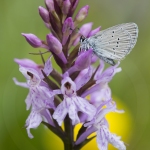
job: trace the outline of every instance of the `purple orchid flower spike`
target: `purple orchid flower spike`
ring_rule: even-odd
[[[75,14],[79,1],[80,0],[45,0],[45,8],[39,5],[39,14],[46,26],[49,30],[46,36],[46,40],[43,41],[35,35],[31,33],[28,34],[22,33],[28,43],[35,48],[42,48],[46,49],[46,52],[35,53],[36,56],[40,55],[44,65],[40,65],[29,59],[13,59],[19,65],[19,69],[26,79],[26,82],[19,82],[15,77],[13,79],[16,85],[29,89],[29,92],[25,100],[27,110],[31,110],[25,125],[29,138],[34,138],[30,130],[36,128],[41,124],[43,124],[63,141],[65,150],[80,149],[86,144],[91,141],[94,137],[87,137],[96,131],[96,137],[98,148],[101,150],[108,150],[108,143],[110,143],[120,150],[126,150],[125,146],[118,136],[110,132],[108,123],[105,117],[106,114],[110,112],[116,112],[121,113],[124,111],[117,110],[116,105],[112,100],[112,92],[109,83],[113,78],[116,73],[122,71],[119,66],[119,62],[115,65],[106,68],[103,61],[100,58],[93,54],[93,49],[91,49],[91,43],[88,43],[89,39],[96,38],[95,36],[100,31],[100,27],[92,30],[93,23],[91,22],[84,24],[79,28],[79,24],[87,17],[89,9],[88,5],[83,7]],[[74,128],[78,123],[82,123],[82,127],[79,129],[76,140],[74,140]],[[51,57],[55,67],[52,67]],[[45,57],[50,57],[46,60],[45,62]],[[61,126],[63,122],[64,130]],[[79,44],[80,39],[83,41]],[[85,40],[81,36],[85,36]],[[85,42],[85,46],[81,43]],[[93,39],[93,44],[95,44]]]
[[[96,109],[86,100],[76,95],[76,85],[71,79],[68,75],[68,73],[66,73],[66,74],[63,80],[62,79],[61,91],[64,97],[64,99],[59,105],[56,109],[53,115],[53,118],[57,120],[58,124],[61,125],[63,121],[67,114],[68,114],[70,118],[72,121],[72,125],[75,125],[80,122],[80,120],[78,114],[79,111],[87,115],[87,121],[91,120],[95,114]]]

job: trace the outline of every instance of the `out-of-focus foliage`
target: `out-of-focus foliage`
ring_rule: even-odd
[[[139,35],[137,43],[130,55],[128,55],[126,59],[121,62],[122,72],[116,75],[110,84],[114,97],[118,97],[117,104],[121,104],[118,108],[127,110],[127,115],[120,115],[119,119],[114,115],[110,115],[110,127],[113,126],[113,132],[123,136],[128,145],[127,150],[149,150],[150,146],[149,142],[150,136],[150,94],[149,95],[150,87],[150,28],[149,30],[150,22],[150,0],[106,0],[80,0],[80,7],[87,4],[90,5],[89,15],[84,22],[94,22],[94,27],[102,26],[103,29],[110,27],[114,25],[129,22],[134,22],[138,24],[139,28]],[[42,39],[45,39],[45,35],[50,32],[45,27],[41,19],[38,14],[38,6],[44,6],[44,0],[14,0],[12,1],[4,0],[0,2],[0,150],[33,150],[56,149],[55,144],[57,145],[57,149],[63,149],[62,142],[59,146],[56,142],[60,141],[41,125],[37,130],[31,130],[35,138],[31,140],[27,136],[25,128],[23,128],[25,121],[29,113],[26,110],[24,100],[26,97],[28,90],[16,86],[12,81],[12,77],[17,77],[20,81],[24,80],[23,76],[19,73],[17,65],[13,61],[14,57],[21,58],[30,58],[34,60],[38,63],[42,63],[40,57],[27,54],[30,52],[38,52],[39,49],[33,49],[20,34],[22,32],[35,34]],[[129,138],[124,134],[124,132],[129,133]],[[124,125],[124,120],[127,120],[127,126]],[[96,145],[92,147],[96,149]],[[121,133],[118,128],[121,128]]]

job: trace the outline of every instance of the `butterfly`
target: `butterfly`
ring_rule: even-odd
[[[138,28],[137,24],[133,23],[123,23],[98,32],[98,33],[93,36],[86,38],[82,35],[80,38],[80,50],[83,51],[83,50],[86,51],[90,49],[92,49],[94,54],[107,63],[111,65],[115,65],[114,59],[115,60],[119,61],[125,58],[125,56],[129,54],[134,47],[136,43],[138,35]]]

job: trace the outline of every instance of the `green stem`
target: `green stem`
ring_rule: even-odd
[[[73,133],[73,128],[71,120],[68,115],[67,115],[64,121],[64,125],[66,134],[68,138],[68,139],[64,141],[64,150],[73,150],[74,143],[73,136],[74,136]]]

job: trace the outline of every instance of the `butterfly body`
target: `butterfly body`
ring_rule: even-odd
[[[94,54],[107,63],[108,63],[111,65],[115,65],[114,59],[119,61],[123,59],[128,54],[129,54],[135,45],[137,40],[138,34],[138,28],[136,24],[134,23],[124,23],[126,24],[121,24],[107,29],[99,32],[95,35],[88,38],[84,38],[83,35],[80,39],[80,50],[86,50],[92,49]]]

